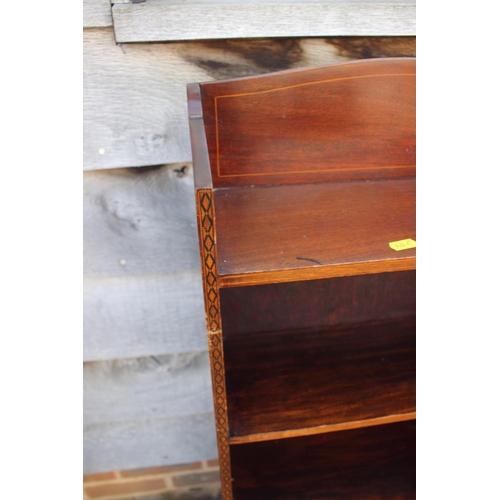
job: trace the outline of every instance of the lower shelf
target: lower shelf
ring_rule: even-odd
[[[231,336],[224,340],[230,438],[237,441],[265,439],[267,434],[276,439],[275,433],[304,429],[322,426],[346,426],[361,421],[392,417],[389,421],[406,420],[415,410],[415,316],[376,323],[335,327],[315,331],[277,332]]]
[[[263,442],[231,445],[231,460],[234,500],[319,500],[323,499],[362,500],[409,500],[415,498],[415,453],[416,421],[408,421],[367,428]]]

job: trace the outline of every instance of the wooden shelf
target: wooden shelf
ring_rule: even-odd
[[[320,500],[333,499],[354,500],[409,500],[415,498],[415,422],[411,421],[335,433],[231,446],[231,458],[234,498],[240,500],[296,500]]]
[[[334,182],[329,183],[247,187],[234,189],[218,189],[214,191],[220,287],[229,287],[397,271],[416,269],[416,249],[397,252],[389,247],[390,242],[410,238],[415,239],[415,177],[410,179]]]
[[[416,412],[411,412],[402,414],[390,415],[369,419],[355,421],[343,422],[338,424],[326,425],[281,431],[247,435],[243,436],[229,437],[229,444],[241,444],[259,442],[297,437],[336,432],[369,427],[407,421],[411,421],[416,420]]]
[[[388,421],[407,420],[415,411],[415,317],[378,323],[351,325],[318,331],[276,332],[262,333],[249,336],[241,335],[229,336],[224,339],[227,399],[230,437],[248,436],[243,441],[271,439],[268,433],[278,434],[292,430],[295,434],[314,433],[309,428],[324,426],[319,432],[373,425],[372,419],[388,417]]]

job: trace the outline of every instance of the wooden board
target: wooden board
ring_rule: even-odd
[[[83,180],[83,256],[84,278],[102,278],[164,273],[183,270],[200,271],[200,259],[198,249],[192,168],[188,162],[151,169],[116,169],[103,171],[85,172]]]
[[[120,469],[130,469],[195,462],[207,459],[217,458],[217,450],[215,432],[215,423],[213,413],[196,415],[131,421],[113,422],[102,424],[91,424],[84,427],[83,438],[83,474],[87,474]]]
[[[142,276],[84,280],[83,327],[83,349],[85,361],[116,359],[141,356],[207,350],[205,319],[200,271],[193,270],[174,273]]]
[[[416,58],[385,58],[333,64],[312,69],[304,68],[275,73],[257,78],[243,78],[200,84],[202,108],[214,188],[235,186],[280,184],[342,180],[407,177],[415,174],[415,139]]]
[[[138,358],[84,363],[83,368],[84,411],[83,416],[84,425],[137,420],[142,420],[208,413],[213,412],[213,407],[208,356],[207,352],[192,352],[162,356],[162,355]]]
[[[207,350],[204,319],[200,264],[197,239],[191,164],[181,163],[157,168],[117,169],[84,173],[84,357],[86,361],[203,350]]]
[[[186,161],[190,159],[187,129],[186,83],[191,80],[207,80],[207,75],[205,71],[185,63],[175,48],[159,45],[152,47],[145,44],[132,47],[123,47],[116,45],[112,29],[88,29],[84,34],[84,123],[84,169],[92,169],[151,165]]]
[[[348,500],[409,500],[415,498],[415,467],[416,429],[414,420],[362,429],[303,437],[231,446],[231,463],[234,500],[286,500],[290,499],[313,500],[339,499]]]
[[[84,363],[84,428],[83,433],[84,455],[84,474],[119,469],[127,469],[192,462],[216,457],[215,430],[207,354],[203,351],[183,354],[101,362]]]
[[[121,3],[113,5],[113,16],[117,42],[126,42],[228,38],[338,36],[350,36],[415,35],[415,0],[338,0],[334,1],[296,0],[221,1],[149,0],[141,4]]]
[[[112,26],[113,23],[112,18],[110,0],[83,0],[83,28],[92,27],[101,27]]]
[[[415,248],[398,253],[389,247],[390,242],[415,237],[415,178],[393,180],[284,185],[215,190],[214,196],[219,276],[220,286],[232,286],[279,282],[415,269]]]
[[[415,56],[415,37],[348,37],[326,38],[275,38],[248,40],[219,40],[166,43],[142,43],[123,45],[116,45],[112,28],[84,29],[84,142],[83,161],[85,170],[154,165],[191,161],[186,96],[186,87],[188,83],[262,74],[280,70],[361,58],[407,56]]]
[[[343,430],[352,424],[388,416],[399,416],[415,412],[415,318],[413,318],[308,331],[286,331],[224,337],[224,351],[229,427],[230,436],[246,437],[249,442],[280,438],[284,431],[295,431],[297,436],[309,428],[326,426],[330,430]]]
[[[416,286],[416,271],[408,271],[339,278],[334,280],[311,280],[292,283],[281,283],[269,285],[257,285],[246,287],[223,288],[219,289],[221,310],[225,336],[252,336],[261,332],[304,330],[320,330],[326,327],[337,327],[342,325],[415,316],[416,302],[415,294]],[[374,290],[379,290],[375,295]]]

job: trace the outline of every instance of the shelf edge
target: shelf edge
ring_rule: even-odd
[[[416,420],[416,412],[408,412],[410,413],[397,414],[369,419],[347,422],[329,425],[324,425],[306,428],[288,430],[231,437],[229,439],[229,445],[241,444],[266,441],[278,439],[282,439],[341,431],[393,423],[411,420]]]
[[[309,267],[247,273],[228,275],[219,275],[219,286],[224,288],[288,282],[303,281],[327,278],[332,278],[389,272],[416,270],[416,256],[409,257],[379,261],[358,262],[354,263],[330,265],[331,266],[315,266]]]

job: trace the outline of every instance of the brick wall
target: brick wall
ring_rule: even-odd
[[[218,459],[175,466],[156,467],[136,470],[122,470],[88,475],[83,477],[84,495],[84,500],[112,500],[116,499],[139,500],[172,500],[176,499],[183,500],[194,499],[199,500],[220,498],[220,481]]]

